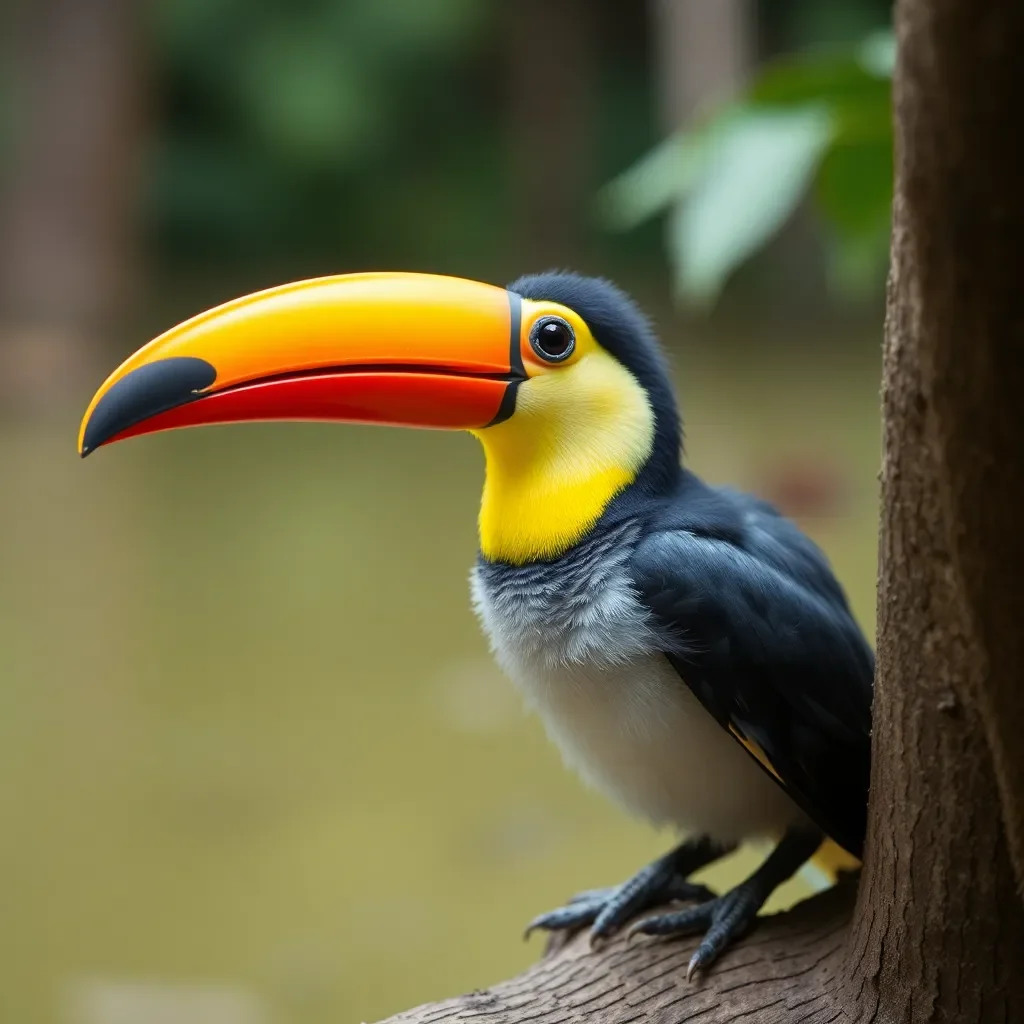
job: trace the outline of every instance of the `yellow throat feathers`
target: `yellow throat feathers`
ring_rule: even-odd
[[[631,484],[651,453],[654,436],[654,413],[644,389],[629,371],[598,346],[571,365],[528,378],[519,386],[514,415],[500,424],[473,432],[483,444],[486,461],[486,477],[479,518],[480,547],[485,558],[518,564],[557,557],[588,533],[613,497]]]

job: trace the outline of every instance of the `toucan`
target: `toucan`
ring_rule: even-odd
[[[700,934],[686,977],[710,966],[730,943],[751,927],[771,892],[817,856],[836,869],[858,867],[866,831],[874,655],[822,550],[773,506],[746,493],[710,486],[683,465],[681,422],[665,357],[648,318],[610,281],[559,271],[523,276],[506,288],[456,277],[408,273],[359,273],[306,280],[247,295],[191,318],[142,347],[109,376],[86,409],[79,436],[80,455],[131,436],[196,425],[275,420],[342,421],[470,431],[483,445],[486,468],[479,518],[478,556],[471,572],[471,600],[497,660],[541,718],[565,760],[583,779],[640,818],[679,830],[680,844],[619,886],[586,891],[533,921],[529,928],[589,932],[593,944],[630,924],[629,935]],[[748,878],[718,895],[690,877],[747,840],[768,840],[772,851]]]

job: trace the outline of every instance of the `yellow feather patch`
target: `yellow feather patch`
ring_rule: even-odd
[[[859,859],[850,854],[831,839],[827,839],[811,859],[818,868],[832,877],[833,881],[837,880],[838,872],[849,872],[859,869],[862,863]]]
[[[645,391],[627,369],[592,341],[588,351],[577,362],[529,377],[519,387],[514,415],[503,423],[474,432],[482,442],[486,458],[486,477],[479,519],[481,550],[487,558],[519,564],[556,557],[577,542],[594,524],[613,497],[631,483],[651,453],[654,434],[654,415]]]
[[[775,779],[781,783],[783,781],[768,759],[767,756],[758,744],[742,735],[735,727],[730,724],[729,729],[732,734],[748,751]]]
[[[830,838],[826,838],[805,867],[802,872],[807,880],[818,890],[828,888],[836,883],[840,872],[855,871],[861,867],[861,861],[846,851]],[[784,785],[783,781],[770,762],[759,744],[743,736],[734,726],[730,725],[729,729],[731,733],[759,762],[762,766]]]

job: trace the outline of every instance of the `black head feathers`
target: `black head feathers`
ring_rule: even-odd
[[[523,276],[508,285],[508,289],[527,299],[553,301],[573,310],[585,321],[596,341],[633,374],[648,394],[656,418],[654,443],[651,456],[635,483],[639,489],[660,493],[672,485],[678,476],[682,434],[682,427],[665,357],[649,321],[633,300],[614,284],[604,279],[585,277],[574,273],[553,271]]]

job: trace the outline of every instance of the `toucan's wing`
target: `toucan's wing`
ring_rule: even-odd
[[[667,634],[666,655],[705,708],[770,771],[793,798],[826,833],[857,857],[861,852],[865,833],[870,759],[870,719],[874,658],[823,555],[794,525],[752,502],[746,518],[750,527],[738,542],[684,529],[667,529],[647,535],[634,551],[631,567],[635,587]]]

